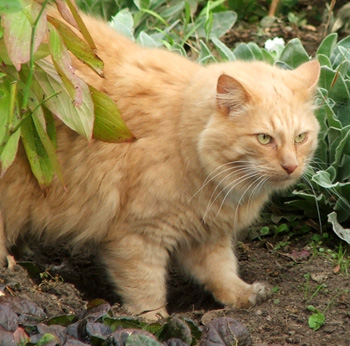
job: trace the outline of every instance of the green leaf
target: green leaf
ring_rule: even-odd
[[[48,29],[49,47],[52,58],[54,65],[62,80],[65,87],[72,99],[74,99],[75,106],[79,106],[83,103],[82,94],[82,80],[76,76],[72,67],[72,63],[71,58],[68,51],[64,45],[58,32],[52,24],[48,23]]]
[[[315,312],[317,313],[314,313],[309,317],[308,322],[310,328],[316,331],[322,326],[324,325],[325,321],[325,315],[320,312]]]
[[[153,36],[148,35],[145,31],[141,31],[137,39],[137,43],[141,44],[142,46],[149,47],[158,47],[162,44],[160,44],[151,37]]]
[[[323,55],[329,58],[330,58],[331,55],[335,47],[337,42],[338,34],[336,33],[331,33],[323,39],[317,50],[316,55]]]
[[[236,59],[240,60],[251,61],[255,59],[254,54],[251,49],[248,45],[244,43],[240,43],[233,51],[233,53]]]
[[[56,336],[55,336],[51,334],[44,334],[36,345],[37,346],[44,346],[48,344],[52,345],[51,341],[57,342],[58,346],[60,343]]]
[[[31,117],[28,117],[22,124],[20,128],[21,136],[25,151],[32,171],[38,182],[40,187],[43,188],[47,187],[51,183],[54,173],[54,171],[51,165],[50,160],[43,145],[37,132],[35,126]]]
[[[93,138],[108,142],[112,142],[116,143],[118,142],[133,141],[135,138],[122,119],[118,108],[116,104],[108,96],[101,92],[95,89],[91,86],[89,86],[95,110],[95,121],[93,131]]]
[[[72,52],[76,57],[85,63],[93,69],[97,73],[103,78],[103,61],[98,57],[93,49],[84,41],[78,36],[66,25],[62,22],[53,17],[48,16],[49,21],[59,32],[68,50]]]
[[[36,63],[36,68],[34,73],[33,88],[39,100],[44,96],[47,97],[56,93],[59,92],[55,97],[51,98],[45,102],[45,106],[55,115],[65,123],[69,127],[75,131],[89,139],[92,137],[94,118],[94,107],[88,86],[84,83],[81,84],[82,88],[83,102],[79,107],[74,106],[73,102],[63,84],[62,81],[50,63],[46,61],[41,61]]]
[[[0,13],[10,13],[17,12],[21,11],[24,7],[25,5],[23,1],[21,0],[0,0]]]
[[[0,177],[4,175],[7,170],[11,165],[13,162],[15,158],[17,153],[20,135],[20,130],[18,129],[15,133],[10,136],[4,144],[0,152]]]
[[[198,58],[198,62],[203,64],[206,63],[212,62],[216,62],[216,59],[209,48],[208,47],[204,42],[203,40],[200,40],[200,53]]]
[[[32,119],[41,142],[46,152],[49,161],[54,171],[57,175],[57,176],[63,185],[65,183],[64,182],[62,170],[57,157],[56,150],[49,137],[42,125],[35,114],[34,113]]]
[[[90,46],[93,49],[97,49],[91,36],[82,19],[79,14],[78,10],[74,2],[71,1],[73,0],[66,0],[68,6],[81,33],[86,41]]]
[[[114,16],[113,16],[111,21],[110,23],[113,28],[119,33],[127,37],[132,40],[134,40],[134,20],[132,15],[129,10],[127,8],[120,11]]]
[[[30,57],[30,44],[32,32],[32,26],[40,11],[41,7],[38,3],[28,0],[22,0],[25,6],[21,11],[2,15],[2,24],[4,27],[4,39],[10,59],[17,70],[20,70],[21,64],[29,61]],[[36,51],[44,37],[46,29],[46,16],[42,15],[38,23],[34,43],[34,52]]]
[[[228,61],[234,61],[235,59],[235,57],[233,53],[222,41],[215,37],[214,37],[211,39],[215,46],[216,46],[217,50],[220,55],[221,58]]]
[[[164,328],[159,336],[160,341],[161,340],[166,340],[172,338],[178,338],[190,345],[191,345],[192,341],[192,337],[191,330],[187,324],[186,322],[181,319],[174,317],[170,319],[168,323],[164,325]]]
[[[317,57],[318,60],[321,66],[326,66],[331,69],[332,65],[332,64],[328,56],[322,54],[318,54]]]
[[[301,42],[298,38],[297,38],[290,40],[282,52],[279,60],[287,64],[293,68],[297,67],[303,63],[309,61],[309,56],[305,50]]]
[[[209,39],[214,37],[219,38],[229,31],[235,23],[237,19],[237,14],[232,11],[221,12],[213,13],[212,18],[212,22],[211,29],[209,35]],[[206,17],[198,18],[198,22],[195,23],[195,26],[198,26],[196,33],[192,36],[197,36],[203,38],[207,38],[208,34],[207,36],[205,29],[206,23]],[[189,24],[189,28],[191,27]]]
[[[264,59],[261,49],[257,44],[253,42],[249,42],[247,45],[253,54],[255,60],[260,60],[260,61]]]
[[[76,319],[76,315],[72,314],[68,314],[66,315],[58,315],[51,318],[45,322],[48,325],[56,325],[67,326],[74,322]]]

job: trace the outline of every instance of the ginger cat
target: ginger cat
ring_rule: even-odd
[[[22,150],[11,167],[0,180],[0,259],[4,264],[8,250],[25,231],[34,237],[53,244],[62,238],[74,248],[82,248],[88,243],[96,244],[101,258],[105,264],[125,307],[130,314],[146,313],[146,317],[166,316],[166,287],[167,267],[170,255],[174,254],[185,271],[212,293],[217,301],[233,309],[257,304],[268,298],[270,291],[263,283],[248,284],[239,278],[237,264],[231,240],[251,224],[273,192],[290,187],[304,172],[316,148],[319,125],[313,113],[313,99],[320,71],[318,61],[311,61],[292,71],[283,70],[262,62],[231,62],[203,66],[168,51],[140,47],[118,34],[103,21],[83,16],[98,48],[97,53],[105,63],[105,79],[100,78],[80,61],[73,60],[77,73],[88,83],[110,95],[116,102],[127,125],[138,139],[134,143],[113,144],[92,140],[91,144],[58,121],[57,135],[59,160],[62,166],[67,192],[55,178],[46,196],[42,193],[30,171]]]

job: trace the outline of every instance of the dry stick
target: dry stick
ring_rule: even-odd
[[[273,17],[275,16],[276,11],[279,1],[280,0],[272,0],[272,1],[270,5],[268,16]]]
[[[336,3],[336,0],[332,0],[330,5],[329,8],[328,16],[326,24],[324,28],[324,32],[322,37],[324,38],[326,36],[330,22],[333,9]]]

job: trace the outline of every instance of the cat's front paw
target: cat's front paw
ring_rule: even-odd
[[[260,304],[271,296],[272,292],[271,288],[268,284],[264,283],[257,282],[250,285],[245,285],[244,289],[238,290],[233,290],[234,294],[230,299],[221,300],[221,302],[224,302],[225,307],[231,309],[243,309]]]
[[[269,284],[257,282],[251,285],[251,294],[248,299],[248,300],[251,306],[257,305],[263,303],[261,302],[265,301],[272,296],[272,290]]]

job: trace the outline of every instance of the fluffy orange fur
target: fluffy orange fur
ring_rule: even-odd
[[[146,317],[154,318],[158,313],[166,317],[166,285],[167,265],[171,254],[175,255],[185,271],[212,293],[217,300],[228,307],[237,308],[256,304],[269,297],[269,289],[261,283],[248,284],[239,278],[237,264],[231,240],[251,224],[272,192],[289,187],[303,174],[316,148],[319,126],[313,114],[313,96],[320,70],[318,62],[311,61],[290,72],[261,62],[231,62],[202,66],[168,51],[140,47],[113,31],[107,24],[93,18],[83,17],[97,45],[99,55],[105,63],[104,80],[81,63],[73,60],[78,75],[96,88],[109,94],[116,102],[127,125],[138,139],[134,143],[114,144],[92,140],[91,144],[58,121],[57,135],[59,160],[62,165],[67,192],[56,178],[45,196],[31,173],[22,150],[12,166],[0,180],[0,259],[4,262],[9,248],[14,245],[18,237],[26,232],[44,241],[55,242],[63,238],[73,247],[82,247],[89,243],[95,243],[126,308],[132,315],[147,312]]]

